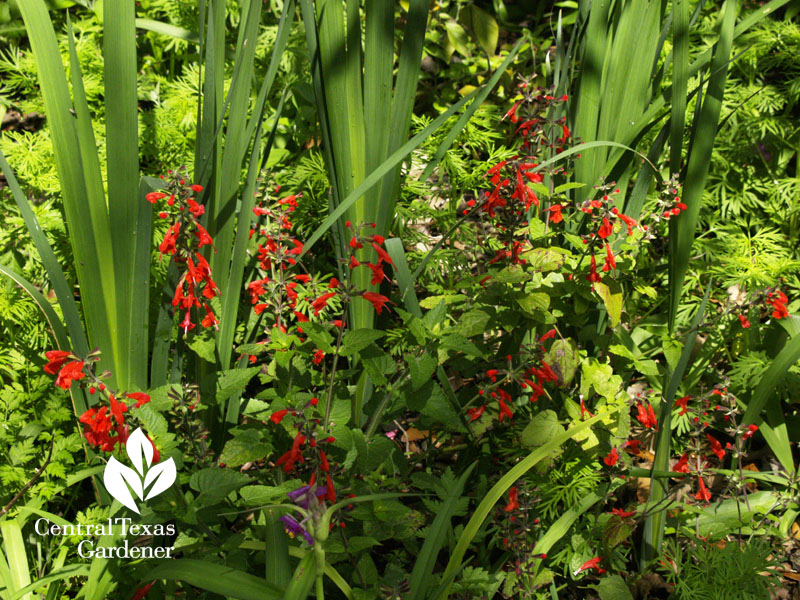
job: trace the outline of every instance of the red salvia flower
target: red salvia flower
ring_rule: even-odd
[[[514,486],[509,489],[509,500],[508,504],[504,508],[505,512],[511,512],[519,508],[518,495],[518,491],[516,486]]]
[[[44,368],[45,373],[52,375],[55,375],[61,367],[64,364],[69,360],[71,353],[66,351],[56,350],[45,352],[45,355],[49,361],[48,363]]]
[[[603,217],[602,224],[598,230],[597,234],[600,238],[605,240],[607,238],[611,235],[613,231],[613,227],[611,223],[607,217]]]
[[[274,412],[270,417],[270,419],[273,423],[278,424],[282,421],[285,416],[289,413],[289,409],[283,409]]]
[[[696,499],[707,502],[711,500],[711,495],[710,491],[706,487],[706,485],[702,477],[698,477],[698,481],[699,489],[695,496]]]
[[[616,269],[616,261],[610,245],[606,241],[605,246],[606,252],[606,256],[604,264],[602,268],[603,272],[607,272],[613,269]]]
[[[371,285],[378,285],[386,276],[380,263],[375,265],[371,263],[364,263],[372,272]]]
[[[725,457],[725,452],[718,440],[709,434],[705,434],[710,444],[712,452],[721,460]]]
[[[384,306],[389,300],[388,298],[380,294],[372,292],[363,292],[363,298],[371,303],[377,314],[381,314],[382,310]]]
[[[478,408],[474,407],[467,409],[467,413],[470,418],[471,422],[476,420],[480,418],[485,411],[486,405],[482,405],[482,406]]]
[[[83,371],[84,365],[84,361],[72,361],[61,367],[56,380],[56,385],[65,389],[69,389],[73,381],[82,379],[86,376]]]
[[[317,350],[314,355],[312,361],[315,365],[317,365],[321,363],[325,355],[324,353],[321,349],[317,349]]]
[[[624,511],[623,509],[615,508],[616,509],[612,509],[612,514],[616,515],[623,519],[626,518],[630,517],[636,514],[636,511]]]
[[[603,461],[607,466],[612,467],[616,464],[619,458],[619,453],[615,446],[611,451],[603,460]]]
[[[132,393],[127,393],[126,396],[131,399],[136,401],[135,407],[138,408],[150,402],[150,396],[145,393],[136,392]]]
[[[600,574],[607,572],[599,566],[600,562],[602,561],[602,557],[595,557],[584,563],[574,574],[575,575],[581,572],[586,570],[590,570],[594,569]]]
[[[326,472],[326,499],[331,503],[335,503],[336,499],[336,495],[334,486],[330,475]]]
[[[745,315],[737,315],[741,325],[744,328],[749,328],[751,325],[749,321]]]
[[[509,419],[513,419],[513,413],[503,399],[504,398],[498,398],[498,402],[500,410],[499,421],[502,422],[505,416]]]
[[[314,316],[318,316],[321,311],[326,307],[329,300],[336,295],[336,292],[329,292],[312,301],[311,306],[314,310]]]
[[[681,408],[681,412],[678,413],[681,416],[687,413],[689,409],[688,408],[688,402],[691,396],[685,396],[675,401],[675,406]]]
[[[675,472],[687,473],[689,472],[688,459],[688,454],[684,453],[680,458],[674,465],[672,470]]]

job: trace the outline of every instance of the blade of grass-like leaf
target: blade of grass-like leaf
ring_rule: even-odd
[[[702,194],[711,161],[711,156],[719,120],[727,75],[727,63],[730,57],[737,9],[737,4],[732,0],[726,0],[721,17],[720,37],[715,47],[708,87],[702,106],[696,136],[689,150],[682,199],[688,208],[682,213],[680,218],[670,222],[669,291],[669,329],[673,330],[684,281],[691,257],[691,251],[702,202]]]
[[[671,414],[674,398],[687,367],[693,351],[698,332],[698,328],[704,316],[711,288],[710,283],[706,289],[704,297],[695,315],[686,337],[680,357],[674,371],[670,373],[667,366],[666,383],[658,415],[658,422],[652,471],[668,471],[671,446]],[[664,511],[656,511],[646,519],[642,543],[641,565],[646,565],[660,552],[666,515]],[[657,484],[651,484],[648,504],[655,507],[667,495],[666,484],[652,477]]]
[[[771,363],[752,395],[745,411],[742,421],[744,426],[756,423],[759,419],[761,412],[767,403],[774,395],[774,391],[783,379],[788,371],[800,358],[800,335],[796,335],[788,341]]]
[[[253,115],[244,134],[244,139],[249,141],[255,133],[256,137],[251,153],[247,180],[238,214],[237,230],[229,264],[225,263],[223,267],[229,271],[222,289],[222,310],[218,340],[218,346],[221,365],[226,369],[230,363],[233,335],[236,324],[236,309],[238,305],[246,257],[247,244],[254,202],[255,185],[261,166],[269,154],[285,100],[286,90],[282,94],[276,114],[272,133],[263,158],[259,158],[261,147],[261,130],[266,101],[273,84],[281,58],[285,50],[295,11],[295,1],[291,0],[284,5],[267,74],[261,86]]]
[[[672,29],[673,39],[673,67],[672,102],[670,124],[670,171],[677,174],[680,170],[687,96],[689,56],[689,0],[675,0],[672,11],[673,19]]]
[[[9,596],[9,600],[22,600],[25,598],[32,598],[31,593],[40,588],[46,585],[52,585],[53,583],[74,577],[85,576],[89,574],[89,565],[85,564],[72,564],[54,570],[44,576],[39,578],[34,582],[20,589],[13,594]]]
[[[387,153],[401,147],[407,138],[411,120],[418,81],[421,71],[420,67],[430,4],[430,0],[410,0],[399,61],[395,90],[392,100]],[[401,180],[400,166],[398,164],[382,182],[379,195],[380,201],[377,207],[370,209],[368,222],[373,221],[377,223],[376,231],[382,235],[386,232],[389,221],[394,213],[395,200],[399,195]]]
[[[174,324],[174,311],[171,302],[179,280],[178,268],[176,263],[172,262],[169,266],[164,284],[162,288],[160,305],[153,337],[153,347],[151,360],[150,383],[151,388],[159,387],[167,383],[170,354]]]
[[[418,318],[422,318],[422,314],[414,287],[415,280],[411,277],[410,271],[402,242],[399,238],[391,238],[386,240],[385,245],[386,250],[393,261],[393,266],[398,285],[401,292],[401,299],[409,312]]]
[[[759,430],[767,442],[770,448],[773,452],[790,477],[795,473],[795,467],[788,432],[784,417],[783,409],[780,402],[776,400],[767,404],[766,409],[766,421],[761,421]]]
[[[188,42],[197,44],[200,42],[200,38],[196,33],[180,27],[164,22],[142,18],[135,18],[135,27],[178,39],[184,40]]]
[[[14,199],[26,225],[46,271],[51,285],[60,304],[69,333],[69,339],[56,338],[62,349],[74,349],[79,355],[84,356],[88,355],[89,349],[80,315],[74,297],[60,265],[33,211],[4,155],[0,151],[0,169],[5,177]],[[61,326],[60,320],[56,319],[57,325]],[[51,322],[51,329],[55,330],[55,326]]]
[[[521,48],[524,40],[520,39],[515,45],[509,53],[506,59],[482,88],[480,92],[475,99],[460,117],[451,130],[439,146],[420,177],[418,181],[425,182],[455,141],[475,112],[482,104],[497,84],[504,73],[514,59]]]
[[[36,64],[54,149],[56,166],[59,176],[67,225],[73,250],[77,274],[82,286],[82,302],[90,344],[98,345],[107,352],[106,361],[112,356],[113,350],[108,332],[109,315],[113,314],[107,306],[108,297],[102,293],[103,271],[99,254],[95,232],[107,231],[107,217],[104,198],[97,195],[95,186],[88,186],[83,174],[92,172],[91,165],[84,165],[83,157],[89,155],[89,148],[78,132],[86,132],[87,123],[82,112],[85,101],[80,89],[75,89],[75,102],[74,114],[70,111],[73,107],[55,34],[47,9],[42,0],[33,0],[19,4]],[[96,147],[93,146],[94,157],[96,161]]]
[[[29,567],[20,525],[16,520],[7,520],[0,523],[0,533],[2,533],[3,543],[10,574],[10,578],[13,585],[12,590],[14,591],[21,590],[31,583]],[[33,600],[33,593],[27,592],[18,597],[22,600]]]
[[[284,527],[279,519],[286,511],[278,509],[263,509],[265,521],[265,577],[267,582],[280,589],[285,589],[289,582],[290,576],[290,571],[288,537],[284,531]]]
[[[439,552],[447,539],[447,532],[451,525],[450,521],[460,499],[466,482],[477,464],[473,462],[460,477],[453,488],[448,490],[447,498],[440,505],[435,518],[428,531],[423,545],[415,562],[409,581],[410,595],[408,600],[423,600],[433,572]]]
[[[132,383],[141,388],[146,387],[146,346],[132,345],[131,328],[134,323],[147,322],[146,314],[147,302],[143,302],[141,293],[134,293],[134,283],[138,218],[140,197],[135,191],[139,189],[137,66],[135,4],[129,0],[103,3],[103,46],[107,161],[108,213],[111,245],[105,248],[114,258],[113,274],[115,318],[111,333],[114,346],[117,384],[123,389],[129,389]],[[138,372],[131,372],[132,363],[136,363]],[[105,241],[97,231],[98,241]],[[98,245],[98,252],[105,250]],[[149,214],[144,217],[150,220]]]
[[[171,559],[155,561],[155,567],[147,571],[144,575],[143,582],[162,579],[182,581],[191,585],[216,594],[240,600],[284,600],[284,594],[282,589],[270,584],[265,580],[228,566],[201,560],[189,559]]]
[[[300,561],[289,582],[282,600],[306,600],[314,584],[316,576],[316,568],[314,552],[308,552]]]
[[[610,410],[606,411],[586,420],[556,436],[547,443],[532,452],[520,461],[510,470],[491,488],[475,510],[464,528],[442,576],[445,580],[461,566],[465,554],[471,542],[496,504],[514,483],[535,465],[571,439],[596,423],[617,412],[620,407],[615,407]],[[438,600],[445,600],[449,595],[449,586],[438,596]]]

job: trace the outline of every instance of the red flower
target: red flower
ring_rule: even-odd
[[[674,464],[672,469],[674,472],[687,473],[689,472],[688,459],[688,454],[684,453],[678,461]]]
[[[771,305],[773,308],[772,316],[777,319],[787,318],[790,316],[786,304],[789,300],[784,293],[779,290],[775,292],[770,292],[768,295],[767,304]]]
[[[480,418],[485,411],[486,405],[482,405],[482,406],[477,408],[473,407],[466,410],[469,417],[471,422],[476,420]]]
[[[143,600],[148,594],[151,588],[155,582],[151,582],[137,589],[135,593],[130,600]]]
[[[304,314],[297,311],[293,311],[293,313],[299,322],[309,322],[309,321],[308,317],[304,315]]]
[[[742,438],[744,439],[748,439],[752,437],[754,433],[758,430],[758,426],[754,424],[752,424],[748,426],[748,430],[743,433]]]
[[[500,410],[499,420],[501,423],[505,416],[509,419],[513,419],[513,413],[505,402],[502,398],[498,398],[498,402]]]
[[[326,498],[330,503],[335,503],[336,499],[336,495],[334,486],[330,475],[326,472]]]
[[[690,398],[690,396],[686,396],[676,400],[675,405],[677,407],[681,407],[682,411],[678,413],[681,416],[687,413],[689,409],[687,405]]]
[[[605,273],[612,269],[616,269],[616,261],[611,249],[610,245],[606,242],[605,246],[606,250],[606,258],[602,269]]]
[[[377,314],[381,314],[383,307],[389,300],[388,298],[382,295],[372,292],[363,292],[363,298],[371,303],[376,311]]]
[[[371,263],[364,264],[372,271],[371,285],[378,285],[386,276],[380,263],[375,265]]]
[[[356,267],[360,266],[361,263],[357,260],[355,256],[351,256],[350,259],[349,267],[350,269],[354,269]]]
[[[705,483],[702,477],[698,477],[699,491],[695,494],[695,498],[702,501],[708,502],[711,498],[711,494],[706,487]]]
[[[611,451],[603,460],[603,461],[607,466],[612,467],[616,464],[619,458],[619,453],[615,446]]]
[[[586,409],[583,396],[580,397],[581,421],[582,420],[583,421],[585,417],[585,413],[589,415],[589,417],[593,417],[594,416],[591,412]]]
[[[602,280],[601,276],[597,273],[597,269],[596,260],[593,254],[590,259],[590,273],[586,277],[587,280],[593,284]]]
[[[71,354],[70,352],[58,350],[54,350],[44,353],[49,361],[49,362],[44,368],[45,372],[51,375],[55,375],[63,364],[67,362]]]
[[[741,324],[742,328],[749,328],[751,325],[749,321],[746,316],[739,314],[741,315],[737,315]]]
[[[511,512],[519,507],[518,498],[518,491],[516,486],[514,486],[509,489],[509,501],[505,508],[505,512]]]
[[[279,424],[289,411],[288,409],[283,409],[275,412],[270,416],[270,420],[275,424]]]
[[[622,509],[614,508],[616,509],[612,509],[612,514],[619,516],[621,518],[627,518],[632,516],[636,514],[636,511],[623,511]]]
[[[110,409],[111,413],[119,425],[124,425],[124,420],[123,413],[127,411],[128,409],[127,405],[116,400],[113,394],[109,394]]]
[[[574,574],[576,575],[582,571],[594,569],[600,574],[607,572],[598,565],[602,561],[602,557],[595,557],[584,563]]]
[[[150,402],[150,396],[148,394],[135,392],[136,393],[127,393],[126,396],[131,399],[136,400],[135,408],[139,408],[149,402]]]
[[[637,226],[637,221],[630,217],[619,212],[617,207],[612,208],[612,212],[616,217],[620,219],[626,224],[628,231],[629,236],[633,234],[633,227]]]
[[[283,470],[287,473],[289,473],[294,469],[295,463],[305,461],[299,449],[305,441],[305,437],[301,434],[299,432],[295,438],[291,449],[280,457],[276,462],[276,466],[283,466]]]
[[[712,451],[721,461],[725,455],[725,451],[723,450],[721,445],[719,441],[709,434],[705,434],[711,446]]]
[[[324,452],[320,452],[320,465],[321,469],[325,472],[329,472],[330,468],[329,463],[326,456]]]
[[[315,353],[312,362],[317,365],[321,363],[325,355],[323,351],[319,348]]]
[[[550,212],[550,223],[560,223],[565,219],[561,214],[562,209],[563,211],[564,205],[562,204],[554,204],[545,210]]]
[[[610,236],[613,231],[613,227],[611,223],[607,217],[603,217],[602,225],[598,230],[597,234],[600,238],[604,240]]]
[[[160,192],[151,192],[146,195],[146,200],[152,204],[163,198],[167,196],[167,194]]]
[[[641,446],[641,440],[635,439],[633,440],[629,440],[625,442],[625,448],[630,449],[632,453],[637,454],[641,452],[640,444]]]
[[[85,375],[83,372],[84,361],[72,361],[63,366],[59,372],[55,384],[64,389],[69,389],[73,381],[74,380],[84,379]]]
[[[330,299],[336,295],[336,292],[329,292],[312,301],[311,306],[314,310],[314,316],[317,316],[323,309],[327,307],[327,303]]]
[[[392,260],[386,251],[377,244],[373,242],[372,246],[377,253],[379,258],[378,263],[380,264],[381,261],[385,262],[389,264],[393,264]]]
[[[637,418],[645,428],[655,428],[657,424],[657,420],[652,407],[648,402],[647,409],[640,401],[637,405]]]

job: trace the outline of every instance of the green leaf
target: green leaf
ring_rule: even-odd
[[[497,23],[493,17],[474,4],[464,8],[468,9],[471,21],[470,26],[479,44],[486,54],[491,56],[494,55],[497,45],[499,34],[499,28]]]
[[[607,278],[608,285],[602,282],[596,282],[594,285],[596,291],[603,301],[611,321],[611,326],[616,327],[620,321],[623,305],[623,299],[621,287],[616,281]]]
[[[557,414],[552,410],[548,409],[535,415],[523,430],[520,435],[520,442],[522,446],[528,449],[536,448],[544,445],[565,432],[564,428],[559,422]]]
[[[550,298],[548,294],[540,292],[531,293],[516,299],[516,300],[519,305],[526,313],[534,315],[549,308]]]
[[[375,341],[385,336],[385,332],[374,329],[364,328],[347,331],[343,337],[343,342],[342,353],[346,355],[357,353],[366,348]]]
[[[449,40],[453,47],[464,57],[470,57],[469,45],[468,36],[462,26],[453,20],[448,20],[445,24],[446,33]]]
[[[412,391],[416,391],[429,381],[438,364],[436,360],[429,354],[425,353],[418,357],[411,355],[406,355],[406,361],[410,372],[412,385]]]
[[[226,565],[201,560],[189,559],[170,559],[164,560],[152,561],[156,566],[148,568],[144,575],[142,583],[162,579],[182,581],[188,584],[219,595],[240,600],[282,600],[290,596],[284,596],[284,591],[262,579]]]
[[[553,342],[544,359],[559,376],[558,387],[568,387],[574,378],[580,363],[580,357],[577,344],[573,339],[558,339]]]
[[[215,347],[215,341],[213,337],[204,330],[202,333],[195,334],[187,345],[201,358],[212,364],[216,364]]]
[[[221,372],[218,380],[218,387],[216,397],[217,402],[220,403],[226,400],[233,395],[242,392],[248,383],[261,369],[261,367],[250,367],[252,368],[225,370]]]
[[[272,448],[269,444],[263,442],[262,437],[258,431],[254,429],[246,429],[242,431],[234,432],[234,437],[227,442],[219,458],[227,467],[237,467],[246,463],[262,459],[269,454]]]
[[[196,501],[199,505],[204,506],[215,504],[221,501],[231,492],[250,483],[252,479],[246,475],[232,470],[220,468],[207,468],[196,472],[190,477],[190,487],[200,493]]]
[[[633,600],[633,597],[625,581],[617,574],[604,577],[596,587],[596,589],[601,600]]]
[[[479,335],[483,335],[490,317],[484,310],[472,309],[462,314],[455,325],[447,330],[450,332],[458,334],[468,338]]]

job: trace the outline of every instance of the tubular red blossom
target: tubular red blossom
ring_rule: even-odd
[[[581,418],[582,422],[585,418],[585,414],[588,414],[590,418],[594,416],[585,406],[583,397],[581,395],[580,400]]]
[[[159,200],[167,196],[167,194],[160,192],[152,192],[145,195],[146,200],[152,204],[154,204]]]
[[[646,408],[641,402],[637,402],[637,418],[644,427],[649,428],[656,428],[657,422],[652,406],[648,403]]]
[[[618,218],[624,222],[627,227],[629,236],[633,234],[633,228],[637,226],[638,224],[636,220],[622,213],[621,214],[615,206],[611,212]]]
[[[672,470],[675,472],[685,473],[689,473],[688,458],[688,454],[684,453],[677,462],[673,466]]]
[[[695,494],[695,498],[702,501],[709,502],[712,497],[710,491],[706,487],[706,485],[702,477],[698,477],[699,491]]]
[[[333,289],[337,289],[339,286],[339,282],[337,278],[334,277],[330,280],[328,288]]]
[[[213,241],[211,237],[208,233],[200,224],[196,224],[196,230],[194,234],[198,239],[198,247],[201,247],[205,245],[213,245]]]
[[[739,314],[741,315],[737,315],[741,325],[744,328],[749,328],[751,325],[749,321],[746,316]]]
[[[317,349],[313,357],[312,362],[317,365],[321,363],[325,355],[323,351],[321,349]]]
[[[770,292],[766,301],[768,305],[772,306],[773,309],[772,316],[777,319],[788,318],[790,315],[786,306],[788,299],[786,295],[778,289],[776,292]]]
[[[309,322],[309,318],[302,313],[301,313],[297,311],[293,311],[293,313],[299,322]]]
[[[616,509],[612,509],[612,514],[619,516],[621,518],[627,518],[632,516],[636,514],[636,511],[625,511],[621,509],[615,508]]]
[[[384,306],[389,300],[388,298],[382,295],[372,292],[363,292],[363,298],[371,303],[377,314],[381,314],[382,310]]]
[[[124,425],[124,418],[123,413],[127,411],[128,409],[127,405],[118,401],[113,394],[109,394],[110,411],[112,415],[119,425]]]
[[[679,413],[680,417],[688,412],[688,402],[691,396],[685,396],[675,401],[675,407],[679,407],[682,409]]]
[[[320,452],[320,467],[323,471],[327,473],[330,469],[329,463],[326,456],[324,452]]]
[[[725,456],[725,452],[718,440],[709,434],[705,434],[710,444],[712,452],[716,455],[718,459],[722,460]]]
[[[574,574],[575,575],[583,571],[588,570],[594,569],[600,574],[607,572],[599,566],[600,562],[602,561],[602,557],[596,557],[584,563]]]
[[[309,283],[310,279],[311,279],[309,275],[305,274],[294,274],[294,279],[304,284],[305,284]]]
[[[378,285],[386,276],[380,263],[374,265],[371,263],[364,263],[372,272],[371,285]]]
[[[379,258],[378,263],[379,265],[382,261],[390,264],[394,264],[391,258],[387,252],[377,244],[373,242],[372,246],[378,255]]]
[[[274,412],[270,417],[270,419],[273,423],[278,424],[282,421],[285,416],[289,413],[289,409],[283,409]]]
[[[562,211],[565,205],[559,204],[553,204],[545,210],[551,213],[549,219],[550,222],[554,223],[558,223],[563,221]]]
[[[52,375],[55,375],[61,367],[64,364],[69,360],[71,353],[66,351],[56,350],[45,352],[45,355],[49,362],[44,368],[45,373]]]
[[[617,449],[615,446],[607,456],[603,458],[603,461],[607,466],[612,467],[616,464],[619,458],[619,454]]]
[[[470,422],[474,421],[480,418],[483,414],[487,405],[483,405],[477,408],[473,407],[468,409],[467,412],[468,416],[470,416]]]
[[[150,396],[145,393],[136,392],[132,393],[127,393],[126,396],[131,399],[136,401],[135,407],[138,408],[150,402]]]
[[[518,490],[516,486],[512,486],[509,490],[509,500],[508,504],[504,508],[505,512],[511,512],[519,508],[518,495]]]
[[[334,486],[330,475],[326,472],[326,499],[331,503],[335,503],[336,499],[336,495]]]
[[[613,269],[616,269],[616,261],[610,246],[606,241],[605,247],[606,251],[606,258],[602,269],[605,273]]]
[[[312,301],[311,306],[314,310],[314,316],[318,316],[321,311],[326,308],[329,300],[336,295],[336,292],[329,292]]]
[[[503,399],[504,398],[498,398],[498,403],[500,411],[499,421],[502,422],[504,418],[508,418],[510,421],[513,417],[513,413]]]
[[[602,224],[598,230],[597,234],[600,238],[605,240],[611,235],[613,231],[613,227],[611,223],[607,217],[603,217]]]
[[[587,280],[593,284],[601,281],[602,277],[597,273],[597,269],[596,260],[593,254],[590,259],[590,273],[586,277]]]
[[[352,269],[356,268],[356,267],[360,266],[361,263],[357,260],[355,256],[351,256],[350,259],[349,268]]]
[[[55,384],[64,389],[69,389],[73,381],[83,379],[86,375],[83,373],[84,361],[72,361],[60,368]]]

